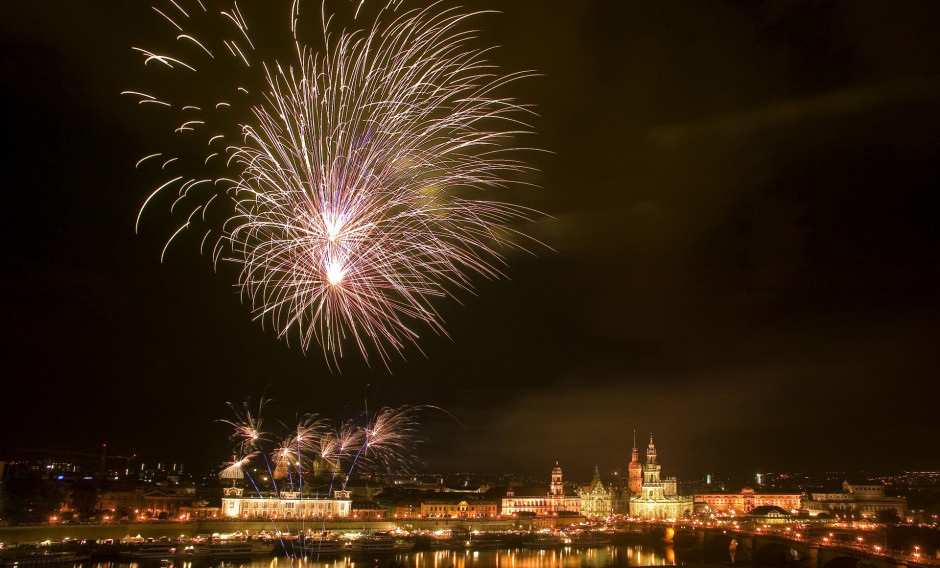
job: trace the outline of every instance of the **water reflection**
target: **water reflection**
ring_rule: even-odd
[[[341,555],[302,559],[283,557],[209,563],[175,561],[151,564],[120,562],[85,563],[84,568],[202,568],[209,566],[221,568],[495,568],[622,568],[641,566],[675,566],[674,550],[669,546],[636,545],[628,546],[611,546],[588,549],[563,548],[547,550],[522,549],[470,550],[436,550],[380,555],[372,558],[360,555]]]

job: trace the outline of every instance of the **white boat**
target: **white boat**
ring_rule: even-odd
[[[338,539],[332,538],[309,538],[305,539],[304,548],[305,553],[309,556],[334,554],[344,551],[344,546]]]
[[[367,554],[376,553],[386,553],[412,550],[415,546],[416,542],[398,539],[388,536],[373,536],[360,538],[353,541],[349,544],[348,549],[350,552]]]
[[[169,559],[176,555],[177,547],[176,543],[162,542],[155,543],[147,543],[127,545],[127,547],[121,551],[121,557],[132,560],[156,560]]]
[[[211,559],[258,557],[273,554],[273,547],[271,543],[258,540],[219,540],[213,539],[202,542],[198,542],[185,546],[179,556],[186,558]]]
[[[579,548],[591,548],[605,546],[611,544],[611,539],[608,535],[591,532],[582,532],[574,534],[567,538],[565,544],[568,546]]]

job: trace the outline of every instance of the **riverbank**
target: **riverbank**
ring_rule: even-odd
[[[61,541],[66,539],[93,540],[117,540],[129,536],[158,539],[162,537],[177,538],[182,535],[189,536],[233,533],[238,531],[256,533],[262,532],[295,534],[310,530],[375,532],[392,530],[398,526],[413,529],[431,530],[446,529],[463,529],[489,531],[500,531],[515,528],[513,520],[418,519],[398,522],[385,521],[344,519],[327,521],[299,520],[285,521],[203,520],[183,522],[155,523],[57,524],[6,527],[0,527],[0,542],[6,544],[51,541]]]

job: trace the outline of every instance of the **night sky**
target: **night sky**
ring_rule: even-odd
[[[539,188],[511,190],[508,198],[546,213],[524,229],[548,246],[510,256],[509,279],[477,282],[476,294],[438,303],[451,339],[427,334],[388,370],[347,356],[340,373],[331,372],[317,349],[305,355],[261,328],[238,298],[235,267],[221,266],[217,274],[191,241],[171,249],[165,264],[158,261],[170,222],[151,210],[141,235],[133,233],[138,208],[156,183],[133,167],[166,129],[121,93],[148,77],[131,45],[155,45],[172,34],[145,1],[11,0],[0,5],[0,107],[2,111],[2,317],[0,458],[18,449],[109,445],[114,452],[198,464],[227,459],[226,402],[268,395],[273,416],[289,422],[298,411],[340,418],[380,405],[429,404],[449,412],[426,414],[418,470],[516,471],[546,477],[557,459],[569,478],[588,480],[596,462],[604,472],[627,465],[634,427],[643,443],[652,430],[666,475],[751,474],[762,471],[937,469],[939,338],[937,192],[940,182],[940,2],[532,0],[468,2],[468,6],[502,11],[476,19],[481,46],[499,44],[490,59],[506,71],[533,69],[541,75],[502,92],[536,106],[535,133],[523,142],[548,151],[530,155]],[[276,24],[285,23],[289,2],[265,2]]]

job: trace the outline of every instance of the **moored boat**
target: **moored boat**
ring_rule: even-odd
[[[490,534],[483,534],[479,535],[473,535],[468,541],[467,546],[472,549],[479,550],[485,550],[498,549],[505,545],[503,539],[498,536]]]
[[[273,554],[273,545],[269,542],[257,540],[207,540],[188,545],[183,548],[180,555],[185,558],[204,559],[245,558],[264,556]]]
[[[447,538],[432,538],[430,542],[430,548],[434,550],[454,550],[461,549],[467,546],[468,542],[465,538],[459,538],[449,537]]]
[[[335,538],[308,538],[304,541],[304,552],[309,556],[336,554],[342,552],[344,549],[343,543]]]
[[[412,550],[415,546],[415,542],[399,539],[389,536],[377,536],[363,537],[350,542],[348,549],[350,552],[367,554],[378,553],[387,553]]]
[[[177,547],[176,543],[166,542],[149,542],[145,543],[125,545],[120,552],[121,557],[131,560],[156,560],[169,559],[176,555]]]
[[[592,532],[579,532],[571,535],[565,539],[565,545],[578,548],[591,548],[611,545],[611,539],[609,535]]]
[[[38,566],[73,563],[78,563],[91,559],[91,554],[87,552],[60,550],[45,548],[15,548],[4,552],[0,559],[0,564],[5,567],[19,567]]]
[[[539,534],[535,538],[528,540],[522,542],[521,546],[525,548],[548,549],[560,547],[563,543],[563,542],[560,536],[552,534]]]

